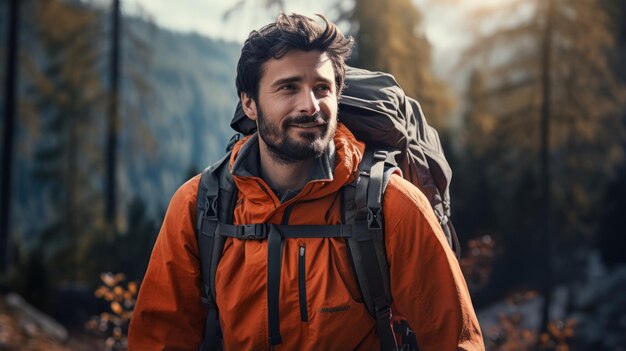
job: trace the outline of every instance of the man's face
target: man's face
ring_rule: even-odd
[[[264,64],[257,101],[242,93],[242,105],[247,116],[257,121],[260,143],[277,160],[284,163],[291,163],[318,157],[326,150],[335,133],[337,124],[337,94],[334,78],[334,71],[330,59],[322,52],[292,50],[279,59],[271,59]]]

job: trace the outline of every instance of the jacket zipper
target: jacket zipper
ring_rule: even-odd
[[[308,317],[306,300],[306,282],[305,259],[305,247],[302,243],[299,248],[299,299],[301,319],[302,322],[308,322]]]

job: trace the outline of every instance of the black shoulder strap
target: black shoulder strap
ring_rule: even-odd
[[[198,190],[196,235],[198,240],[202,277],[202,300],[209,308],[204,337],[200,350],[213,350],[222,349],[218,311],[215,302],[215,275],[226,237],[236,237],[240,239],[265,239],[273,227],[283,237],[346,237],[357,279],[368,310],[376,320],[377,330],[383,350],[398,350],[391,323],[391,297],[388,265],[384,241],[384,222],[382,214],[382,203],[384,191],[390,176],[395,169],[394,155],[385,151],[367,151],[359,168],[360,172],[356,182],[344,188],[344,225],[334,226],[290,226],[286,225],[272,226],[265,224],[233,225],[233,212],[237,198],[237,189],[232,180],[228,165],[230,152],[215,164],[207,168],[202,174]]]
[[[200,264],[202,275],[202,290],[201,301],[208,306],[209,310],[205,327],[204,340],[199,350],[214,350],[221,349],[221,341],[218,311],[215,302],[215,275],[226,238],[217,234],[219,219],[228,223],[232,223],[233,211],[237,197],[237,188],[234,186],[228,165],[230,158],[230,151],[221,160],[203,171],[198,189],[197,204],[197,214],[196,233],[199,250]]]
[[[382,214],[382,203],[384,191],[390,175],[393,171],[393,156],[385,151],[376,151],[366,150],[364,158],[361,162],[359,176],[355,184],[345,187],[344,206],[346,223],[354,223],[354,233],[347,240],[354,268],[364,301],[370,313],[376,320],[377,330],[383,350],[399,350],[397,345],[391,323],[391,306],[392,300],[390,288],[389,273],[384,237],[384,222]]]

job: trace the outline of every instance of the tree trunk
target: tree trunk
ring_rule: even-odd
[[[552,260],[553,250],[552,246],[553,239],[551,229],[551,203],[550,164],[550,130],[551,108],[551,79],[550,74],[551,70],[552,40],[554,8],[554,0],[542,0],[544,8],[544,19],[541,42],[541,83],[542,97],[540,131],[540,174],[542,213],[542,236],[544,251],[543,255],[544,265],[544,276],[542,280],[542,293],[544,300],[541,323],[540,332],[546,332],[549,321],[549,311],[552,300],[552,287],[553,283]]]
[[[4,273],[9,267],[10,263],[11,249],[11,229],[10,225],[11,213],[11,203],[12,163],[14,151],[14,134],[16,115],[16,96],[18,73],[17,57],[18,51],[19,21],[19,0],[10,0],[9,5],[9,20],[7,62],[6,69],[5,90],[4,127],[2,161],[2,180],[0,192],[1,196],[0,201],[0,274]]]
[[[116,194],[117,145],[117,141],[119,129],[118,112],[118,97],[120,57],[120,0],[113,0],[112,12],[111,16],[112,20],[111,24],[112,36],[112,40],[110,62],[110,91],[108,107],[108,120],[106,154],[105,156],[106,164],[105,197],[106,201],[105,206],[105,216],[110,230],[115,233],[116,225],[116,203],[117,199]]]

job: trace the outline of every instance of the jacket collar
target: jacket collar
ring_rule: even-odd
[[[246,141],[239,151],[239,154],[232,167],[232,175],[239,176],[260,177],[260,166],[258,134],[256,132]],[[333,176],[332,174],[335,163],[335,146],[334,141],[331,141],[328,150],[320,157],[316,159],[317,161],[310,175],[309,180],[332,180]]]
[[[259,141],[256,133],[242,139],[234,146],[230,162],[233,178],[242,195],[260,201],[269,196],[283,203],[296,196],[305,199],[312,199],[321,197],[337,191],[344,185],[354,180],[365,148],[364,143],[358,142],[345,126],[339,123],[332,143],[333,147],[329,148],[329,152],[319,158],[319,162],[312,172],[309,182],[298,192],[284,195],[282,199],[276,198],[275,194],[269,194],[267,185],[260,176],[259,163]]]

